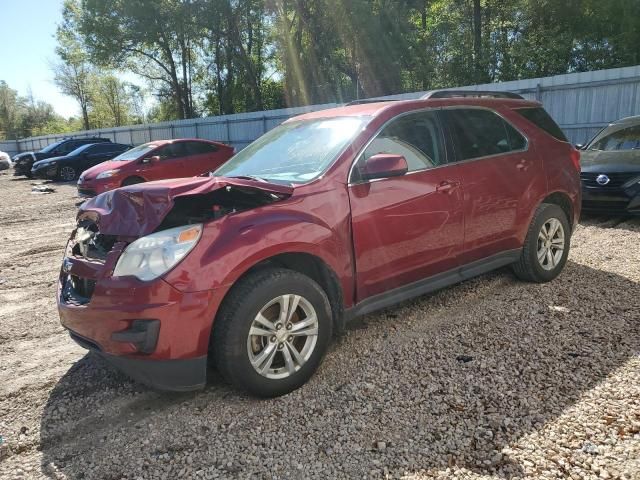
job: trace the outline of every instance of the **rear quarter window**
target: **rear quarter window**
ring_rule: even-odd
[[[559,140],[564,142],[568,142],[568,140],[561,129],[548,113],[541,107],[530,107],[517,109],[515,111],[540,128]]]

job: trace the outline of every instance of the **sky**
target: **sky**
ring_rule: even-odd
[[[63,0],[0,0],[0,80],[6,81],[9,87],[18,91],[21,96],[26,96],[30,87],[36,100],[42,100],[52,104],[56,112],[64,117],[79,116],[79,108],[74,100],[61,94],[53,83],[53,76],[49,64],[56,59],[55,50],[56,42],[54,37],[57,24],[62,21],[61,15]]]

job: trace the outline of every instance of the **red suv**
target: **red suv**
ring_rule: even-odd
[[[84,203],[78,215],[78,224],[69,241],[60,274],[58,303],[61,321],[78,343],[100,354],[134,378],[161,389],[188,390],[204,386],[208,359],[229,382],[258,396],[277,396],[302,386],[317,369],[333,335],[348,320],[509,264],[523,281],[548,282],[559,274],[567,261],[571,234],[580,214],[579,152],[562,138],[560,130],[538,103],[515,98],[431,98],[421,100],[362,104],[315,112],[290,119],[237,154],[209,177],[153,182],[110,191]]]
[[[149,181],[165,179],[196,176],[214,170],[230,158],[234,153],[233,147],[221,143],[197,139],[180,139],[155,141],[140,145],[123,153],[109,161],[101,163],[83,172],[79,178],[77,185],[80,196],[89,197],[120,187]]]

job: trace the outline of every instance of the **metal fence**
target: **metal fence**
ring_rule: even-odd
[[[461,87],[470,90],[502,90],[521,94],[525,98],[541,101],[549,113],[559,124],[573,143],[584,143],[602,127],[619,118],[640,114],[640,66],[636,66],[590,72],[575,73],[548,77]],[[65,137],[78,137],[97,136],[109,138],[116,142],[136,145],[154,140],[191,137],[222,141],[240,149],[288,118],[306,112],[335,107],[336,103],[302,107],[157,123],[77,132],[72,134],[43,136],[23,139],[14,142],[0,143],[0,149],[10,152],[37,150]],[[405,94],[385,96],[380,99],[416,99],[426,92],[415,92]]]

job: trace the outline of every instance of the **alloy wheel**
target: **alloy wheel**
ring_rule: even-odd
[[[280,379],[289,377],[301,369],[313,354],[317,341],[319,324],[315,309],[308,300],[299,295],[285,294],[271,300],[258,312],[251,325],[247,339],[247,350],[250,362],[256,372],[269,379]]]
[[[562,258],[565,247],[565,233],[561,222],[555,218],[549,218],[542,226],[538,236],[537,257],[539,263],[544,270],[553,270],[558,265]]]
[[[67,166],[63,166],[60,170],[60,178],[65,181],[73,181],[75,178],[76,174],[75,170],[71,167]]]

